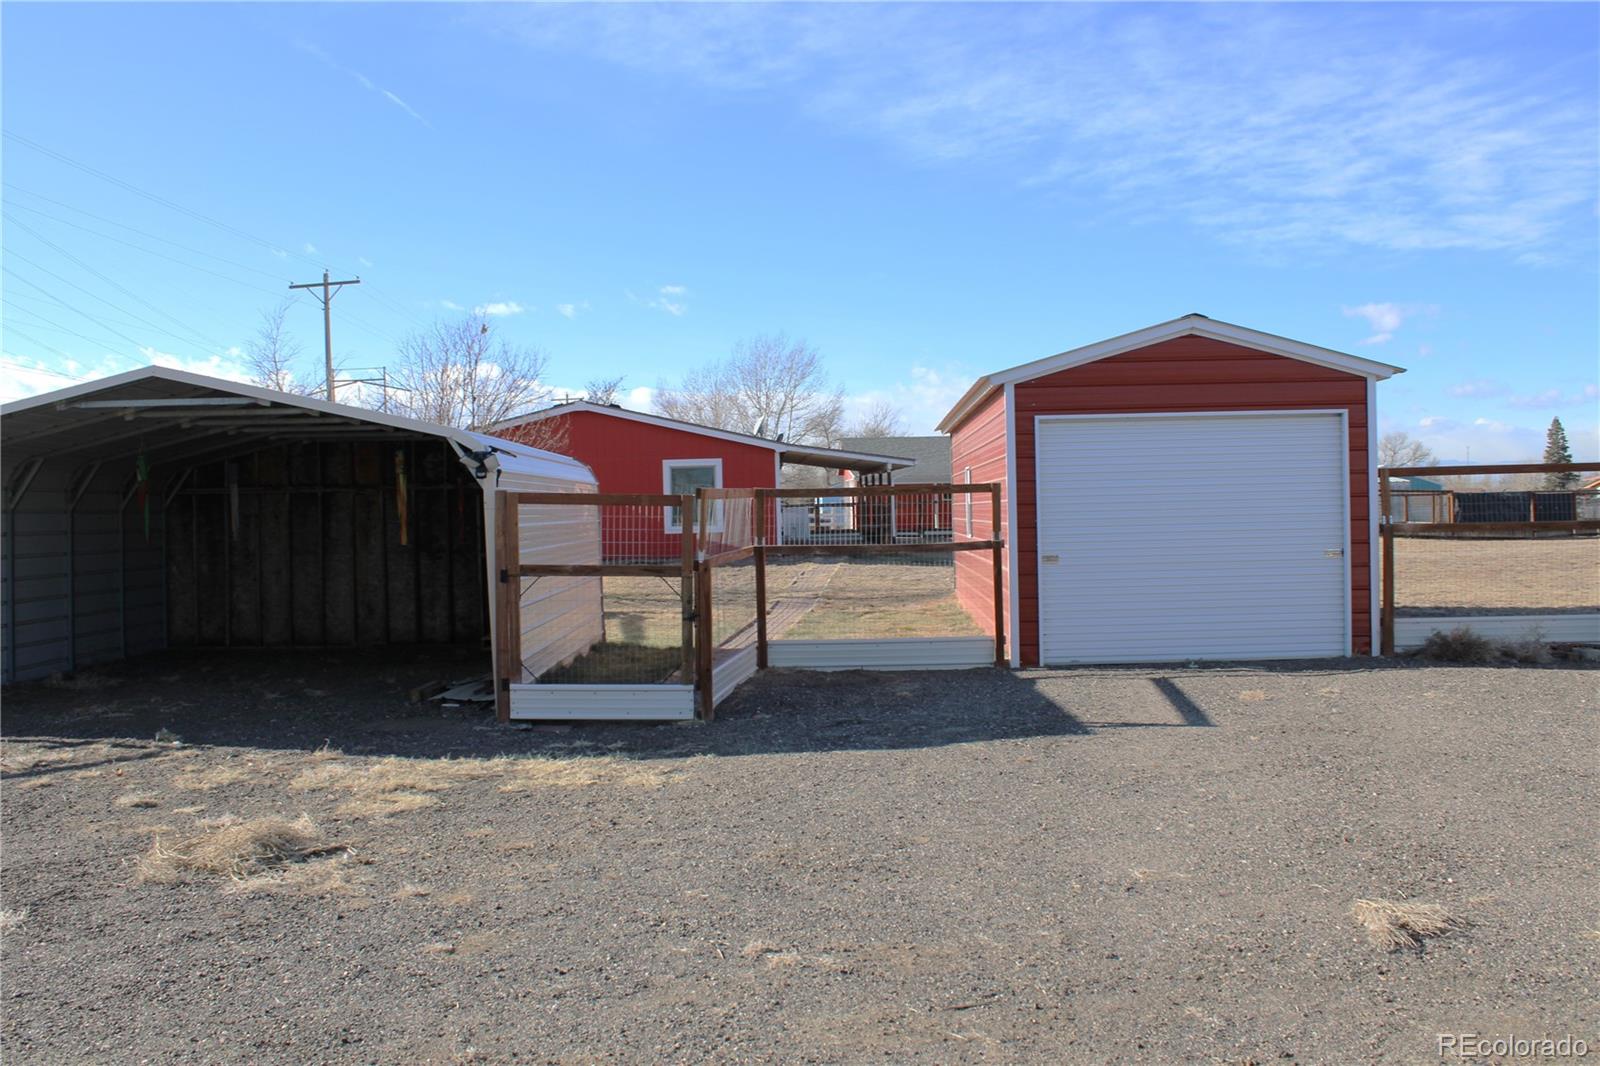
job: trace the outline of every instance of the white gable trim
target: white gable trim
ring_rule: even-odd
[[[611,406],[594,404],[584,401],[575,401],[513,417],[491,427],[491,432],[498,432],[528,423],[540,421],[576,412],[590,412],[699,436],[768,449],[780,455],[788,453],[880,463],[892,467],[910,466],[914,461],[906,457],[883,455],[795,444],[700,425],[679,420]]]
[[[1015,384],[1183,336],[1201,336],[1380,381],[1402,372],[1403,368],[1196,315],[1190,315],[980,377],[937,426],[940,431],[949,432],[982,400],[998,387]]]

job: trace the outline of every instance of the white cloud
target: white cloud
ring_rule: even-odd
[[[299,40],[295,46],[300,50],[316,58],[329,68],[350,76],[364,89],[379,95],[402,110],[409,116],[431,130],[432,124],[395,93],[375,83],[367,76],[334,60],[326,51],[311,43]]]
[[[464,310],[463,306],[458,304],[451,300],[442,298],[439,302],[440,306],[447,310],[456,311]]]
[[[1413,435],[1424,442],[1441,460],[1491,463],[1500,462],[1537,462],[1544,451],[1547,422],[1529,426],[1481,415],[1465,421],[1431,414],[1418,420]],[[1572,422],[1566,426],[1574,454],[1580,458],[1600,455],[1600,425]]]
[[[1506,386],[1496,381],[1485,379],[1480,379],[1473,381],[1458,383],[1447,388],[1448,395],[1455,397],[1491,397],[1503,394],[1506,390]]]
[[[935,427],[970,386],[976,375],[953,366],[940,369],[914,364],[905,377],[886,387],[847,394],[845,400],[845,416],[847,424],[880,403],[887,403],[900,412],[902,423],[908,435],[930,435],[936,432]]]
[[[628,390],[622,402],[624,407],[634,410],[647,412],[653,410],[654,399],[656,390],[646,386],[640,386]]]
[[[647,306],[663,311],[675,317],[684,315],[688,309],[687,304],[680,298],[688,293],[688,289],[683,285],[661,285],[657,291],[657,297],[649,301]]]
[[[522,10],[496,6],[476,16],[540,49],[586,51],[611,62],[696,81],[728,93],[774,96],[817,122],[883,141],[933,167],[963,163],[1008,175],[1016,184],[1059,186],[1141,222],[1181,221],[1276,254],[1303,247],[1496,250],[1531,260],[1563,247],[1586,247],[1593,225],[1597,124],[1584,35],[1569,31],[1583,15],[1540,6],[1457,21],[1447,35],[1424,8],[1192,5],[1155,11],[1130,5],[1044,5],[971,9],[962,5],[571,5]],[[1517,34],[1558,42],[1546,53],[1494,47]]]
[[[303,246],[304,253],[308,255],[314,255],[318,253],[318,249],[312,242],[305,242]]]
[[[1592,383],[1574,391],[1557,387],[1525,395],[1515,395],[1508,398],[1507,405],[1513,408],[1538,410],[1569,407],[1587,403],[1591,408],[1600,392],[1600,388]]]
[[[1391,303],[1368,303],[1354,307],[1345,306],[1341,309],[1345,317],[1356,317],[1365,319],[1374,333],[1360,343],[1367,345],[1382,344],[1388,342],[1407,316],[1407,312],[1398,305]]]
[[[473,308],[475,314],[493,317],[511,316],[523,313],[526,309],[521,305],[513,301],[497,301],[478,305]]]
[[[161,351],[149,346],[140,346],[139,351],[150,364],[240,382],[250,382],[250,374],[247,368],[235,358],[217,355],[192,358]]]
[[[371,260],[363,256],[357,256],[358,262],[362,265],[369,268],[374,265]]]
[[[554,306],[556,312],[569,320],[574,319],[583,312],[588,310],[590,305],[586,300],[578,303],[561,303]]]

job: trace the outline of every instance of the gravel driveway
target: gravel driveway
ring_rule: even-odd
[[[3,1047],[7,1063],[116,1062],[1296,1062],[1437,1061],[1438,1032],[1577,1037],[1600,1050],[1600,884],[1595,873],[1597,672],[1574,668],[1423,667],[1356,660],[1274,666],[862,675],[769,673],[744,686],[711,724],[500,729],[479,712],[420,710],[403,696],[419,680],[472,673],[477,662],[429,651],[400,664],[349,654],[158,656],[67,687],[19,687],[4,694]],[[265,874],[150,879],[142,856],[241,819],[304,815],[333,850]],[[1408,952],[1375,949],[1348,915],[1360,897],[1437,902],[1471,925]]]

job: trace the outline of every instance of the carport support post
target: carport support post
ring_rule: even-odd
[[[1384,656],[1394,656],[1394,607],[1395,591],[1394,534],[1391,519],[1391,493],[1388,470],[1382,467],[1378,471],[1380,495],[1379,527],[1381,550],[1381,571],[1380,654]]]
[[[995,636],[995,666],[1001,668],[1008,667],[1005,642],[1004,609],[1005,583],[1003,569],[1004,542],[1001,533],[1001,520],[1002,510],[1000,485],[996,483],[990,486],[991,508],[991,526],[993,585],[994,624]]]

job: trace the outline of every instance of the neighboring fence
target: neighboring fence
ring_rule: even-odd
[[[1578,488],[1579,474],[1600,472],[1600,463],[1463,465],[1380,469],[1381,654],[1389,655],[1421,645],[1434,632],[1464,626],[1492,639],[1535,639],[1546,642],[1600,642],[1600,490]],[[1468,477],[1476,475],[1570,475],[1574,485],[1510,490],[1497,487],[1432,490],[1394,490],[1391,477]]]

